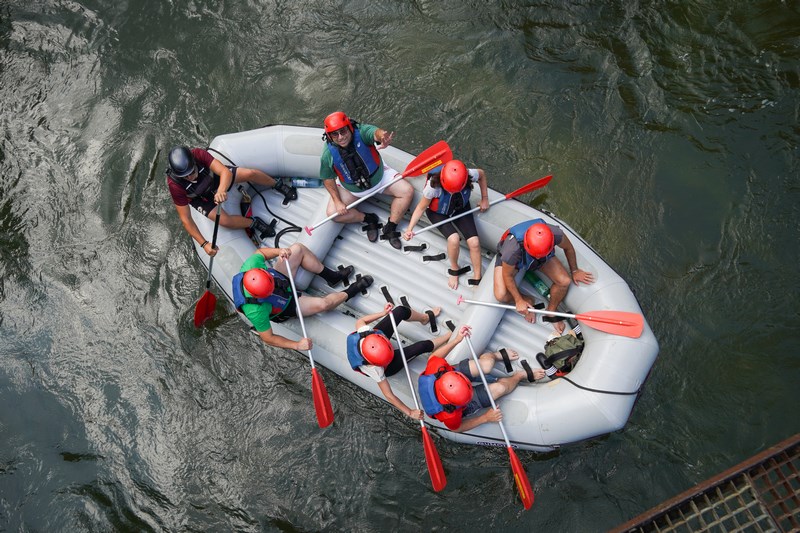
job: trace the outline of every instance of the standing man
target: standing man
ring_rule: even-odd
[[[185,146],[176,146],[171,149],[168,156],[167,183],[174,204],[184,228],[209,256],[214,256],[217,252],[203,236],[191,217],[190,206],[213,221],[216,216],[216,209],[222,209],[218,206],[227,199],[227,193],[235,183],[249,182],[270,187],[275,187],[276,180],[260,170],[225,165],[211,155],[208,151],[198,148],[190,149]],[[256,217],[250,218],[237,215],[232,215],[220,210],[220,225],[230,228],[239,229],[249,228],[260,235],[269,229],[268,225]]]
[[[574,247],[559,226],[547,224],[541,219],[535,219],[514,225],[506,231],[497,246],[498,253],[494,270],[494,296],[499,302],[514,303],[517,311],[529,322],[534,322],[536,315],[527,310],[534,305],[529,297],[523,296],[518,289],[515,279],[517,272],[539,270],[553,281],[550,291],[550,297],[546,310],[555,311],[566,295],[571,281],[589,284],[594,283],[594,276],[578,267]],[[553,327],[559,334],[563,333],[565,326],[561,317],[543,316],[542,321],[553,323]],[[555,245],[563,248],[570,270],[570,274],[555,256]]]
[[[235,307],[246,316],[265,343],[271,346],[301,350],[309,350],[312,346],[312,339],[306,338],[295,341],[274,333],[271,328],[271,323],[280,323],[297,316],[297,305],[305,317],[332,309],[367,289],[373,282],[372,276],[364,276],[341,292],[330,293],[322,298],[293,293],[286,269],[291,268],[294,276],[299,267],[320,276],[332,287],[348,278],[354,267],[349,266],[337,272],[323,265],[315,255],[304,245],[296,243],[287,248],[260,248],[243,263],[239,273],[232,280],[232,290]],[[274,268],[267,265],[267,260],[282,259]]]
[[[332,220],[342,223],[364,223],[368,238],[372,243],[378,239],[379,219],[374,213],[365,213],[355,209],[347,209],[347,205],[385,185],[401,174],[384,162],[378,150],[389,146],[395,134],[371,125],[357,123],[340,110],[327,116],[324,123],[326,146],[321,156],[320,176],[331,197],[327,210],[328,216],[338,212],[338,216]],[[407,181],[399,180],[382,191],[393,198],[388,222],[383,228],[383,236],[396,250],[402,247],[396,224],[403,218],[413,198],[414,189]]]

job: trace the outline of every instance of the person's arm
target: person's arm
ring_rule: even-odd
[[[453,431],[460,432],[465,432],[485,423],[494,422],[499,422],[502,418],[502,413],[499,408],[495,409],[490,408],[480,415],[463,418],[460,426]]]
[[[483,169],[477,169],[478,174],[479,176],[478,183],[481,194],[481,197],[479,205],[481,212],[485,212],[489,207],[488,192],[488,186],[486,177]]]
[[[324,187],[328,192],[334,204],[334,208],[339,215],[343,215],[347,214],[348,210],[346,205],[341,199],[335,179],[325,179],[323,182]]]
[[[422,197],[418,204],[413,212],[408,225],[404,234],[405,240],[410,240],[413,236],[413,229],[420,219],[425,211],[431,203],[432,199]]]
[[[573,245],[565,233],[558,246],[563,249],[567,260],[571,277],[576,284],[579,282],[590,284],[594,282],[594,276],[589,272],[584,271],[577,266],[576,252]]]
[[[270,260],[279,257],[282,259],[288,259],[291,255],[291,250],[288,248],[279,248],[264,247],[256,249],[256,252],[262,255],[265,260]]]
[[[375,132],[374,137],[378,149],[382,149],[388,147],[391,143],[394,136],[394,132],[388,132],[385,130],[378,128]]]
[[[437,356],[446,359],[447,355],[464,339],[465,333],[469,333],[470,326],[462,326],[453,338],[448,342],[437,348],[431,353],[431,357]]]
[[[377,320],[382,318],[388,314],[393,308],[392,304],[388,303],[385,306],[383,311],[366,315],[356,320],[356,329],[357,331],[362,328]]]
[[[198,243],[209,256],[215,256],[219,248],[212,248],[211,243],[205,239],[197,226],[191,216],[190,207],[187,205],[181,206],[175,205],[175,207],[182,224],[189,235]]]
[[[296,342],[280,335],[273,333],[271,328],[259,333],[259,337],[268,345],[276,347],[292,349],[300,351],[312,349],[313,344],[311,338],[302,338]]]
[[[377,383],[386,400],[396,408],[402,412],[407,416],[413,419],[421,420],[423,415],[422,411],[418,409],[412,409],[395,396],[387,379],[384,379]]]
[[[233,175],[229,168],[224,165],[218,160],[214,159],[210,165],[210,170],[215,174],[220,175],[220,183],[218,188],[214,197],[216,203],[219,204],[223,203],[227,198],[227,192],[233,180]]]

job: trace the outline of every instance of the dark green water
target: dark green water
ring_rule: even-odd
[[[472,1],[312,2],[11,0],[0,3],[0,531],[192,530],[378,531],[397,530],[601,531],[800,430],[798,272],[800,257],[800,9],[796,2],[756,1],[476,2]],[[442,494],[430,490],[417,426],[361,390],[328,373],[325,378],[337,412],[334,427],[320,431],[313,417],[307,361],[296,353],[264,349],[233,314],[219,311],[210,327],[197,331],[190,322],[205,277],[173,208],[162,177],[166,150],[173,144],[206,145],[215,135],[278,122],[319,126],[325,114],[338,109],[396,132],[395,145],[414,153],[443,138],[466,163],[486,169],[491,187],[507,192],[550,172],[556,178],[534,201],[569,222],[628,280],[661,344],[661,355],[625,430],[546,455],[521,453],[537,497],[532,511],[524,512],[517,501],[505,451],[462,446],[436,439],[449,479]]]

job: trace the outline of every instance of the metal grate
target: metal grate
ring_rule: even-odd
[[[730,469],[659,505],[613,530],[618,533],[657,533],[712,532],[796,532],[800,530],[800,433]]]

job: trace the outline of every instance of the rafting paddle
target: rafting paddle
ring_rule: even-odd
[[[312,393],[318,424],[320,428],[324,428],[332,424],[334,416],[328,393],[321,376],[316,369],[311,348],[308,352],[312,371]],[[284,259],[292,291],[295,298],[295,302],[298,317],[300,321],[302,333],[304,338],[308,337],[304,323],[304,320],[297,297],[297,292],[292,273],[291,266],[286,258]]]
[[[510,458],[511,466],[514,477],[523,505],[526,510],[530,509],[534,501],[534,494],[527,475],[521,463],[511,445],[509,439],[502,421],[497,421],[503,435]],[[485,388],[493,409],[498,409],[491,393],[483,371],[480,365],[479,360],[468,333],[465,338],[469,347],[472,357],[477,367],[483,384]]]
[[[573,318],[595,329],[617,335],[633,338],[639,338],[643,332],[644,322],[642,315],[636,313],[604,310],[577,314],[572,314],[553,311],[542,310],[529,307],[528,311],[538,314],[568,318]],[[466,299],[459,295],[457,303],[465,302],[471,304],[507,309],[516,310],[516,306]]]
[[[194,317],[194,326],[200,328],[213,314],[217,300],[216,297],[210,290],[212,275],[212,268],[214,260],[213,254],[209,259],[208,274],[205,289],[205,291],[198,301],[196,305]],[[211,245],[213,250],[215,248],[220,219],[221,206],[217,205]]]
[[[423,444],[427,465],[433,488],[437,492],[442,490],[446,485],[446,479],[440,458],[423,420],[420,420],[423,439]],[[420,408],[413,385],[407,362],[395,319],[391,311],[389,315],[391,321],[402,359],[414,403],[417,410],[421,409]]]
[[[431,146],[410,162],[406,168],[401,174],[385,184],[350,204],[345,208],[350,209],[382,191],[396,182],[404,178],[417,176],[425,173],[438,166],[452,160],[452,152],[448,144],[442,140]],[[305,230],[310,236],[313,230],[340,215],[336,212],[311,226],[306,226]]]
[[[546,186],[552,178],[552,175],[549,175],[526,185],[520,188],[490,202],[488,206],[491,206],[504,201]],[[480,205],[469,210],[434,224],[427,226],[416,232],[412,232],[412,236],[415,236],[467,215],[479,211]]]

